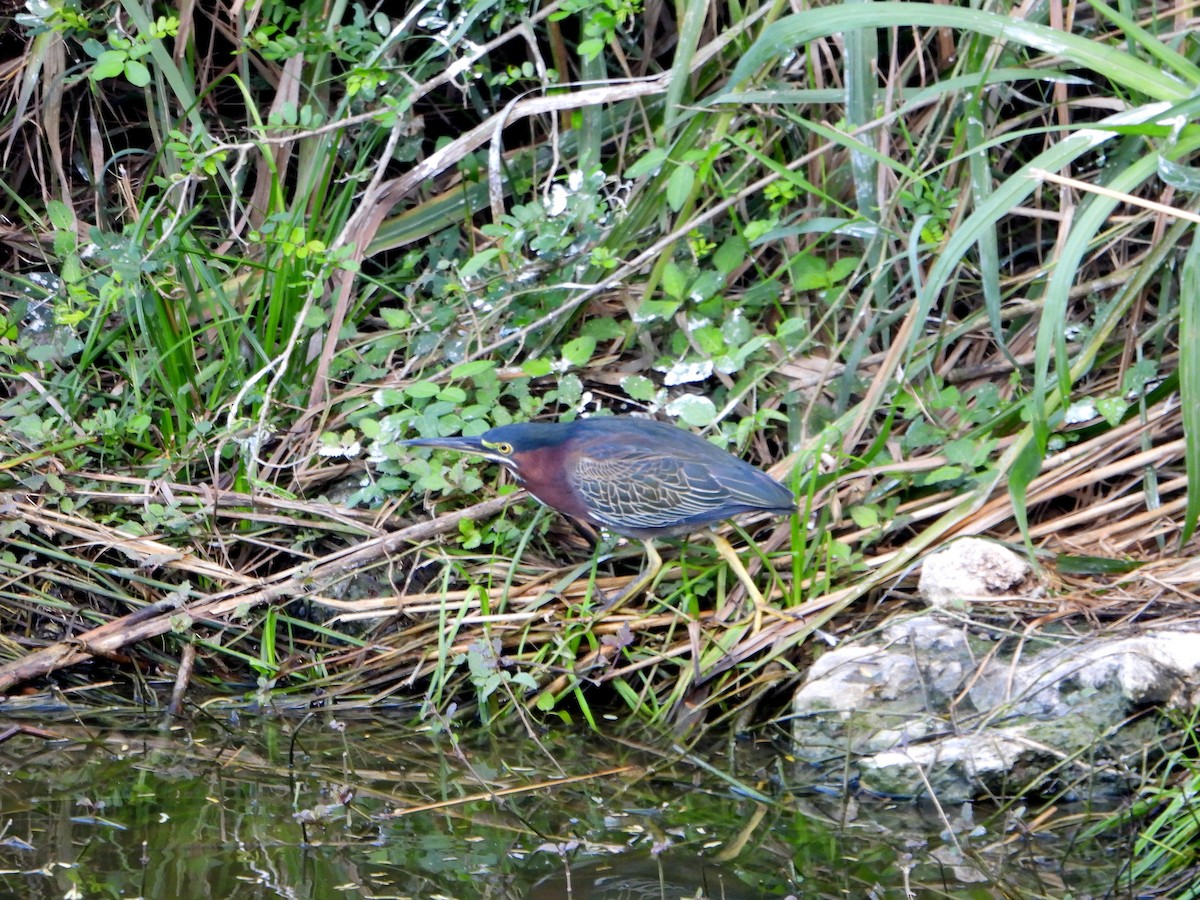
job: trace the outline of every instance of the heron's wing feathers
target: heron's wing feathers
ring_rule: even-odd
[[[713,478],[702,464],[681,460],[632,455],[603,459],[581,457],[575,467],[576,489],[583,495],[596,521],[618,531],[673,529],[693,520],[715,520],[725,516],[712,514],[729,503],[730,493]]]

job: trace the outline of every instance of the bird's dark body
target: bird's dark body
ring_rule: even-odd
[[[640,540],[692,532],[735,515],[752,512],[792,513],[796,506],[791,491],[765,473],[692,433],[652,420],[627,417],[605,417],[565,423],[523,423],[497,427],[476,438],[420,439],[404,443],[474,452],[505,464],[540,502],[562,513]]]

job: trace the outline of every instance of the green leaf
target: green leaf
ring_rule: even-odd
[[[1158,365],[1156,361],[1151,359],[1142,359],[1132,365],[1126,372],[1123,382],[1123,391],[1127,393],[1140,394],[1144,392],[1149,384],[1158,377]]]
[[[329,320],[329,315],[326,310],[318,306],[311,306],[307,311],[304,318],[304,327],[311,329],[316,329],[325,325]]]
[[[149,70],[145,64],[133,59],[129,59],[125,64],[124,69],[125,75],[128,81],[135,86],[140,87],[145,87],[151,82],[151,76]]]
[[[433,382],[417,382],[403,388],[405,394],[415,399],[428,399],[437,396],[441,390],[440,386]]]
[[[580,378],[573,374],[566,374],[559,379],[557,390],[552,393],[557,401],[564,406],[575,407],[580,403],[583,393],[583,384]]]
[[[539,683],[530,672],[521,671],[511,677],[511,682],[513,686],[522,688],[527,692],[531,692],[539,687]]]
[[[855,256],[838,258],[829,269],[828,276],[828,280],[830,284],[839,284],[851,275],[857,268],[862,258]]]
[[[714,356],[724,353],[726,349],[726,343],[721,329],[714,325],[708,325],[695,330],[692,334],[698,348],[707,355]]]
[[[1135,570],[1145,564],[1138,561],[1123,559],[1114,559],[1106,557],[1080,556],[1065,554],[1057,554],[1054,560],[1054,571],[1061,574],[1074,575],[1118,575],[1127,573]]]
[[[695,180],[696,173],[691,166],[684,164],[679,164],[668,180],[666,191],[666,198],[669,206],[675,212],[679,212],[687,201],[691,193]]]
[[[499,257],[501,252],[499,248],[492,247],[481,251],[470,258],[459,270],[459,276],[464,279],[470,278],[491,262]]]
[[[62,230],[73,230],[74,224],[72,211],[68,205],[61,201],[57,200],[50,200],[47,205],[48,216],[51,224],[55,229]]]
[[[482,374],[487,373],[493,373],[495,369],[495,364],[492,360],[481,359],[466,362],[459,364],[452,369],[451,374],[454,379],[473,379]]]
[[[567,342],[562,348],[562,357],[565,362],[574,367],[584,367],[591,359],[596,347],[596,339],[586,334]]]
[[[642,300],[633,316],[633,321],[637,324],[644,324],[656,321],[669,319],[678,310],[680,303],[676,300]]]
[[[663,269],[662,280],[663,288],[667,295],[677,300],[684,299],[687,288],[687,279],[681,268],[673,260],[667,262]]]
[[[1028,426],[1031,432],[1029,439],[1018,452],[1009,472],[1008,482],[1009,492],[1013,505],[1014,516],[1027,545],[1031,544],[1028,521],[1027,498],[1027,488],[1040,472],[1048,437],[1048,430],[1042,422],[1035,422]]]
[[[973,469],[982,466],[986,460],[991,445],[995,441],[980,441],[969,438],[961,438],[944,444],[943,452],[950,463],[962,465]]]
[[[703,269],[688,286],[687,291],[689,299],[696,300],[700,298],[707,300],[715,296],[724,288],[725,280],[721,274],[711,269]]]
[[[624,177],[631,180],[652,174],[658,170],[668,158],[668,154],[665,149],[655,148],[646,153],[626,169]]]
[[[106,50],[101,54],[92,70],[90,76],[93,81],[97,81],[118,76],[124,72],[127,56],[125,52],[114,50]]]
[[[403,405],[405,402],[405,392],[399,389],[393,388],[383,388],[376,391],[372,394],[372,398],[375,404],[382,408],[389,408]]]
[[[923,477],[919,479],[917,483],[924,485],[936,484],[948,482],[956,482],[962,478],[963,472],[962,467],[951,465],[947,465],[938,467]]]
[[[596,38],[581,41],[578,47],[578,51],[581,57],[588,60],[596,58],[604,49],[604,44],[603,40]]]
[[[450,485],[443,475],[442,471],[431,471],[418,478],[416,485],[420,490],[430,492],[441,492],[449,489]]]
[[[794,257],[790,264],[791,279],[793,287],[797,290],[805,291],[818,290],[829,286],[830,282],[828,266],[825,260],[810,253],[804,252]]]
[[[383,308],[378,311],[385,323],[390,329],[402,330],[408,328],[412,323],[412,315],[405,309]]]
[[[878,511],[874,506],[854,506],[849,509],[850,516],[857,526],[864,529],[874,529],[878,527],[880,523],[880,519]]]
[[[1096,400],[1096,409],[1106,420],[1110,426],[1115,427],[1120,424],[1130,405],[1120,397],[1109,397]]]
[[[625,331],[618,322],[610,318],[592,318],[585,323],[581,333],[593,337],[598,341],[619,339],[625,337]]]
[[[696,427],[704,427],[712,424],[716,417],[717,410],[712,401],[705,396],[694,394],[685,394],[673,400],[665,407],[668,414],[677,417],[687,424]]]
[[[743,230],[743,237],[748,243],[753,243],[772,231],[779,222],[774,219],[758,219],[747,222]]]
[[[723,275],[728,275],[745,263],[749,254],[749,246],[746,240],[738,235],[734,235],[722,243],[713,256],[713,263],[718,271]]]
[[[522,365],[522,370],[527,376],[535,378],[539,377],[543,377],[549,374],[552,368],[551,361],[543,358],[537,358],[525,361]]]
[[[651,379],[638,375],[624,376],[620,381],[620,386],[630,398],[643,402],[649,402],[654,398],[657,392],[657,388]]]
[[[721,325],[721,334],[727,344],[732,345],[740,345],[750,340],[752,333],[752,325],[740,309],[736,309],[725,318]]]

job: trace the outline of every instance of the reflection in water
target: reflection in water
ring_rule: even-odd
[[[534,885],[528,896],[530,900],[561,900],[566,897],[578,900],[656,900],[663,897],[678,898],[710,897],[725,900],[759,900],[765,894],[747,886],[732,872],[701,857],[666,855],[653,858],[642,855],[627,854],[579,865],[567,865],[565,872],[544,878]]]
[[[544,735],[471,733],[432,735],[377,720],[354,722],[323,714],[303,719],[241,718],[235,732],[214,725],[160,730],[128,718],[84,725],[39,722],[45,734],[13,733],[0,746],[0,897],[264,898],[269,897],[555,898],[802,897],[930,896],[957,897],[1057,897],[1111,891],[1122,865],[1122,853],[1063,840],[1054,832],[1022,833],[1024,819],[1014,813],[986,822],[968,809],[944,811],[836,796],[800,799],[779,773],[789,771],[772,755],[739,748],[735,759],[715,751],[705,760],[728,777],[722,782],[668,752],[634,751],[593,733],[553,732]],[[729,787],[739,782],[771,797],[765,804]]]

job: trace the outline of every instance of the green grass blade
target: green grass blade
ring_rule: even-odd
[[[940,27],[967,30],[1065,58],[1068,62],[1103,75],[1128,89],[1153,99],[1178,102],[1187,98],[1194,87],[1126,52],[1079,36],[1006,16],[968,9],[920,3],[883,2],[866,5],[848,5],[804,11],[781,19],[766,28],[740,61],[729,80],[727,90],[733,90],[768,66],[772,60],[811,40],[863,28]]]
[[[1089,0],[1089,5],[1115,25],[1128,37],[1129,41],[1144,49],[1148,55],[1157,61],[1166,69],[1174,72],[1191,83],[1200,83],[1200,68],[1184,56],[1174,50],[1162,40],[1139,25],[1133,19],[1114,9],[1100,0]]]
[[[844,74],[847,95],[846,110],[849,125],[852,130],[865,125],[876,117],[877,76],[874,70],[878,56],[878,39],[874,29],[856,29],[846,34],[846,52]],[[877,222],[880,216],[877,194],[877,171],[873,154],[851,146],[850,153],[856,200],[859,213],[868,221]],[[867,0],[849,0],[854,3],[864,3],[868,9],[875,5]]]
[[[1180,333],[1179,344],[1183,351],[1179,355],[1181,409],[1186,443],[1185,458],[1188,477],[1187,505],[1179,542],[1181,550],[1192,536],[1200,519],[1200,354],[1196,350],[1200,345],[1200,228],[1193,228],[1193,239],[1185,257],[1180,294]]]
[[[707,16],[709,4],[700,0],[682,0],[683,16],[672,66],[672,73],[666,96],[663,131],[666,143],[670,141],[674,132],[681,107],[685,102],[691,80],[692,63],[699,43],[701,32]]]

